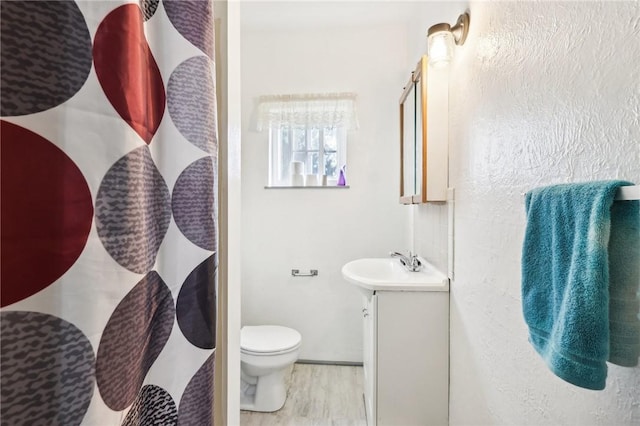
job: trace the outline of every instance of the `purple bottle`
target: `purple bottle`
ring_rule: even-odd
[[[344,186],[346,185],[346,181],[344,173],[344,170],[346,166],[342,166],[344,167],[340,169],[339,180],[338,178],[337,186]]]

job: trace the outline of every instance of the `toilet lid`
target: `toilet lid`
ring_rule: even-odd
[[[241,349],[247,351],[258,353],[266,353],[284,351],[295,347],[301,343],[301,336],[299,332],[291,328],[280,326],[262,325],[264,326],[244,326],[241,330]]]

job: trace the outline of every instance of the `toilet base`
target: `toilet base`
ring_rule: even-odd
[[[266,375],[257,377],[246,377],[242,377],[241,384],[240,410],[263,412],[273,412],[282,408],[286,400],[287,392],[285,381],[285,374],[290,368],[284,368]],[[252,379],[258,381],[254,384],[251,384]]]

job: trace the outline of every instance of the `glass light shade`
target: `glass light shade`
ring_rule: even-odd
[[[455,42],[453,35],[450,31],[439,31],[428,36],[428,49],[429,61],[432,66],[438,67],[445,66],[452,60],[453,56]]]

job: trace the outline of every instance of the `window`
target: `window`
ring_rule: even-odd
[[[270,129],[270,153],[269,186],[286,186],[291,185],[291,162],[303,162],[303,174],[326,175],[328,181],[337,180],[340,168],[346,165],[346,132],[343,127],[331,126],[324,127],[312,126],[308,127],[298,126],[277,126]]]
[[[261,130],[266,126],[269,130],[269,186],[297,186],[301,184],[292,180],[293,163],[300,162],[303,166],[302,175],[316,175],[320,184],[322,184],[322,176],[326,175],[328,185],[336,185],[331,181],[337,181],[340,169],[346,165],[347,139],[347,132],[358,127],[355,109],[356,94],[350,93],[330,93],[326,94],[281,95],[263,96],[259,98],[259,109],[257,129]]]

